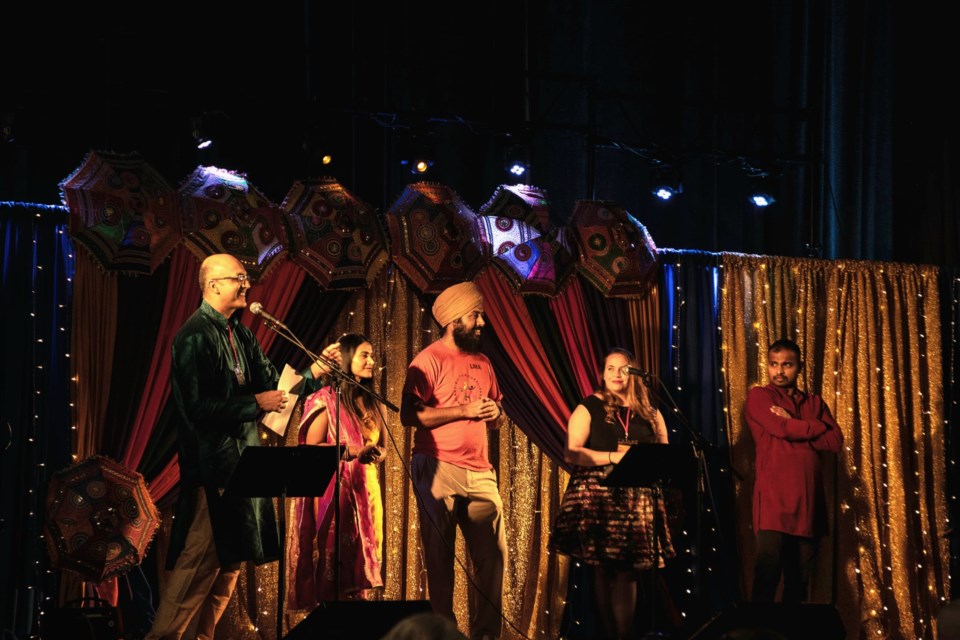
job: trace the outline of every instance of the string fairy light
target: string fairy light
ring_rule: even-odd
[[[30,404],[24,408],[29,411],[22,422],[23,430],[11,431],[11,435],[19,435],[21,445],[16,456],[26,470],[22,500],[25,516],[21,526],[27,538],[38,540],[24,560],[18,599],[23,606],[14,610],[13,628],[22,628],[25,638],[36,638],[48,612],[57,607],[57,573],[44,561],[42,528],[43,500],[40,489],[46,485],[50,469],[59,467],[61,463],[56,459],[58,427],[66,422],[60,412],[67,409],[68,402],[60,400],[56,395],[70,389],[66,375],[62,380],[60,372],[69,369],[69,336],[65,320],[71,318],[69,305],[57,301],[68,300],[73,266],[73,251],[65,237],[66,211],[63,207],[14,203],[18,206],[36,210],[31,218],[24,220],[23,234],[30,238],[32,252],[25,256],[23,277],[29,280],[29,302],[24,311],[23,323],[28,339],[25,355],[30,361],[27,367],[32,373],[25,381],[29,389]],[[17,614],[28,614],[25,621],[17,622]]]

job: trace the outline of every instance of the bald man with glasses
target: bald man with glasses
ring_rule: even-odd
[[[277,390],[278,374],[249,329],[239,322],[240,311],[247,306],[246,294],[251,284],[242,263],[228,253],[208,256],[200,266],[198,282],[202,293],[202,304],[175,336],[172,351],[172,393],[179,412],[178,445],[181,486],[167,559],[168,576],[162,588],[157,615],[147,639],[179,640],[196,617],[196,639],[213,639],[214,630],[233,593],[243,561],[260,564],[279,559],[280,545],[272,502],[265,498],[243,498],[223,495],[227,483],[245,447],[259,445],[257,418],[262,412],[283,411],[288,401],[285,391]],[[327,369],[316,363],[304,374],[310,388]],[[337,359],[328,347],[323,355]]]

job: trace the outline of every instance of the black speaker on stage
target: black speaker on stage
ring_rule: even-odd
[[[429,600],[399,601],[351,601],[331,601],[322,603],[302,621],[285,635],[283,640],[338,640],[342,639],[357,640],[378,640],[388,632],[399,621],[414,614],[431,612]]]
[[[118,640],[122,634],[122,626],[117,608],[98,598],[81,598],[66,603],[64,607],[46,610],[39,620],[40,636],[44,640]]]
[[[695,633],[689,640],[845,640],[845,629],[839,614],[833,605],[819,604],[788,604],[776,603],[770,604],[750,603],[721,612]]]

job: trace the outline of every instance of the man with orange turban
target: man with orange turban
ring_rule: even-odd
[[[474,604],[469,626],[471,640],[500,637],[502,622],[502,586],[506,552],[501,503],[496,476],[488,457],[488,428],[496,428],[502,414],[501,395],[490,360],[479,351],[481,330],[484,325],[482,296],[474,283],[467,282],[449,287],[438,296],[431,311],[443,331],[442,337],[422,350],[409,365],[402,397],[401,423],[415,428],[411,475],[418,495],[420,529],[433,611],[456,620],[453,610],[455,529],[460,526],[474,569],[473,582],[481,593],[470,593]]]

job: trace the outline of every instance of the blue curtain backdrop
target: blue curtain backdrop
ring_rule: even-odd
[[[692,611],[694,620],[735,603],[739,593],[739,563],[734,524],[734,498],[731,477],[730,452],[723,409],[720,356],[719,313],[719,254],[696,251],[661,249],[658,255],[661,265],[660,285],[661,365],[659,376],[662,382],[660,407],[668,423],[671,443],[694,443],[702,458],[694,477],[676,478],[684,497],[683,504],[689,527],[688,548],[679,549],[675,570],[692,576],[682,577],[683,589],[692,589],[692,601],[700,609]]]
[[[0,339],[5,362],[0,369],[0,486],[0,548],[17,552],[0,554],[0,604],[5,627],[21,638],[33,631],[33,616],[38,597],[56,595],[55,573],[46,571],[47,559],[41,538],[45,491],[50,474],[70,464],[70,397],[69,364],[72,279],[74,268],[72,243],[66,232],[66,214],[62,208],[0,201],[0,226],[3,245],[0,296],[5,307],[0,314]]]

